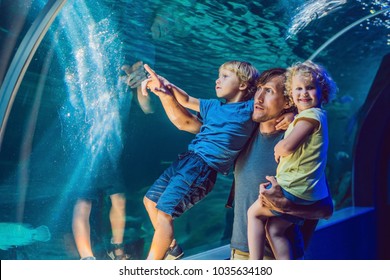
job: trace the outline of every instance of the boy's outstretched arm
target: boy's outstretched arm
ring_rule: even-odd
[[[260,200],[263,206],[273,210],[300,217],[306,219],[328,219],[333,213],[333,204],[330,194],[328,197],[316,202],[316,203],[309,205],[300,205],[296,204],[285,198],[282,191],[280,186],[274,176],[268,176],[265,178],[271,182],[267,183],[260,184]],[[272,183],[272,187],[268,189],[265,187],[270,183]]]
[[[200,103],[198,98],[195,98],[189,95],[183,90],[175,85],[168,82],[165,78],[161,77],[160,77],[151,69],[149,65],[145,64],[144,66],[145,70],[149,73],[151,78],[152,78],[152,82],[149,86],[149,87],[152,91],[154,88],[160,88],[164,81],[166,82],[165,86],[171,90],[175,97],[178,102],[183,106],[189,109],[199,112],[200,110]],[[154,82],[156,78],[160,82]]]
[[[199,132],[202,124],[199,120],[195,115],[191,113],[178,102],[172,94],[170,95],[161,95],[159,96],[164,109],[168,117],[173,124],[180,130],[186,131],[195,134]]]
[[[169,87],[170,86],[169,82],[156,74],[149,66],[145,65],[145,69],[149,72],[150,78],[144,81],[142,85],[142,89],[143,95],[148,95],[147,91],[147,87],[151,89],[159,98],[168,117],[171,122],[180,130],[186,131],[195,134],[199,132],[202,124],[199,120],[195,115],[191,113],[178,102]],[[163,84],[166,83],[167,85]]]

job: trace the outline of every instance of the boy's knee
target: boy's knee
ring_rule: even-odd
[[[173,219],[172,216],[166,213],[159,210],[157,216],[157,220],[158,224],[168,224],[172,223]]]

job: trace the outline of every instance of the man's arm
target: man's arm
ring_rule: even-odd
[[[330,194],[328,197],[316,202],[316,203],[309,205],[300,205],[296,204],[285,198],[282,191],[280,186],[277,182],[274,176],[268,176],[265,178],[271,182],[268,183],[264,183],[260,185],[260,199],[263,206],[273,210],[300,217],[306,219],[326,219],[330,218],[333,213],[333,204]],[[273,185],[270,189],[266,189],[266,186],[270,183]]]

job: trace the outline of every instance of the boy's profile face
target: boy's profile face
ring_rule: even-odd
[[[289,107],[289,105],[284,96],[284,77],[280,76],[274,77],[264,84],[259,86],[255,95],[254,102],[254,110],[252,116],[253,121],[258,122],[264,122],[270,120],[275,119],[281,115],[281,112]]]
[[[219,70],[219,76],[217,80],[216,81],[216,86],[215,88],[217,97],[226,99],[227,102],[237,102],[241,100],[236,100],[239,98],[238,93],[243,90],[243,86],[238,77],[235,73],[227,69],[223,68]]]

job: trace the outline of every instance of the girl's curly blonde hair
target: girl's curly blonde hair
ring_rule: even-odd
[[[304,62],[299,62],[288,68],[286,74],[286,92],[292,99],[292,78],[298,74],[303,76],[314,82],[319,85],[322,95],[322,104],[326,104],[334,98],[338,89],[336,84],[333,80],[328,73],[325,68],[320,65],[316,64],[309,60]]]

